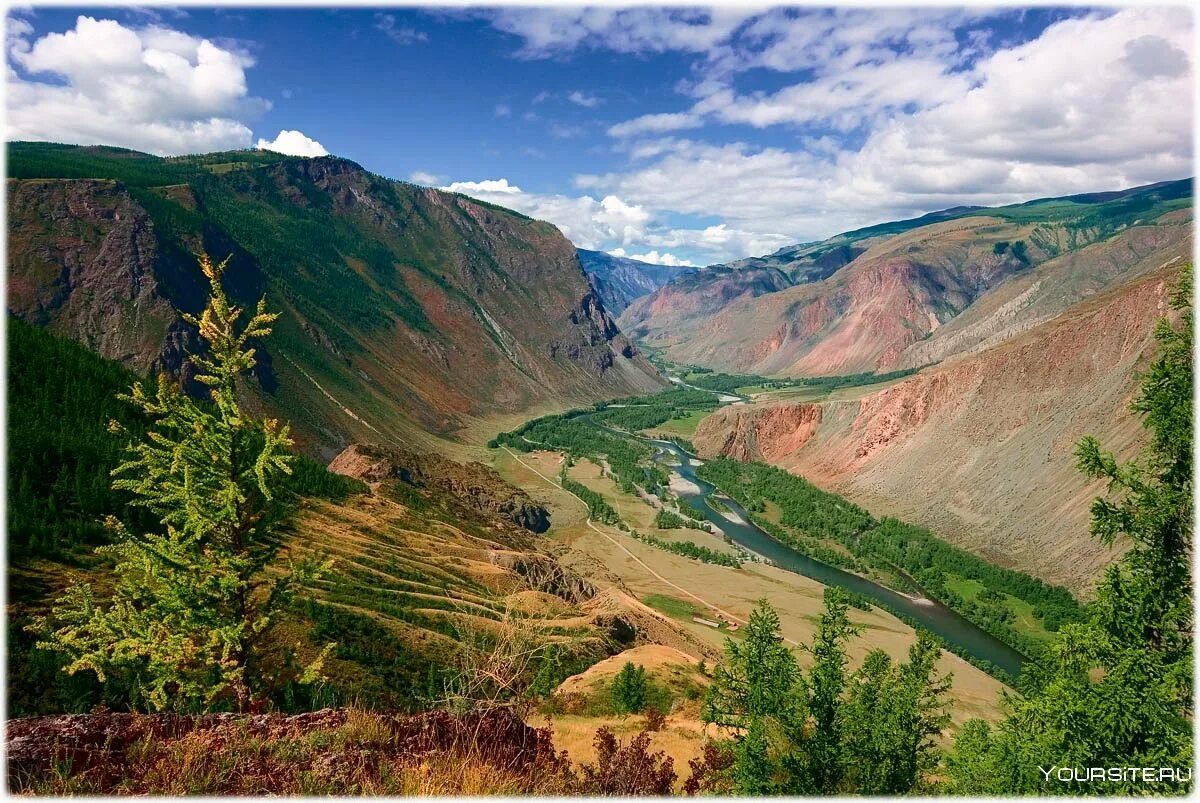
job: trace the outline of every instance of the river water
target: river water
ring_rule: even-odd
[[[657,449],[656,460],[685,480],[679,487],[679,495],[695,503],[708,520],[722,531],[735,543],[785,569],[813,579],[827,586],[837,586],[861,594],[886,607],[904,614],[949,643],[956,645],[971,655],[991,662],[1014,677],[1019,676],[1025,656],[936,600],[926,597],[914,598],[883,586],[868,579],[816,560],[780,542],[752,523],[747,512],[736,502],[696,475],[694,460],[673,442],[645,439]],[[740,523],[717,512],[703,502],[713,494],[740,519]]]

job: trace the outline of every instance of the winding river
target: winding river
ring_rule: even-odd
[[[974,657],[991,662],[1014,678],[1018,677],[1027,658],[1009,645],[979,627],[935,599],[906,595],[861,576],[816,560],[777,540],[751,522],[749,515],[738,503],[695,474],[696,460],[674,442],[634,435],[656,449],[655,460],[681,479],[673,489],[679,496],[694,502],[705,518],[737,544],[769,561],[778,567],[810,578],[826,586],[836,586],[864,595],[885,608],[902,614]],[[733,512],[735,520],[715,510],[705,502],[712,495]],[[593,420],[589,413],[584,418],[594,425],[623,437],[631,437],[630,433],[609,427]]]

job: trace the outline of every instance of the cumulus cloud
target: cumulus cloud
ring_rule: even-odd
[[[445,191],[478,196],[495,194],[510,195],[521,194],[522,190],[518,187],[510,184],[506,177],[495,180],[471,181],[458,181],[439,188]]]
[[[437,175],[427,172],[418,170],[410,174],[409,181],[413,183],[429,186],[435,186],[441,183],[441,179]]]
[[[627,245],[642,242],[651,219],[651,213],[643,207],[626,203],[615,195],[606,195],[599,199],[589,195],[575,197],[559,194],[546,194],[526,192],[504,178],[475,181],[457,181],[439,188],[446,191],[457,192],[515,210],[532,217],[554,223],[575,245],[592,249],[599,248],[602,244],[615,242]]]
[[[27,22],[14,26],[10,17],[8,35],[8,139],[118,145],[159,154],[174,154],[248,147],[252,140],[252,130],[241,120],[270,108],[267,101],[249,96],[244,72],[255,63],[251,57],[238,49],[157,25],[134,28],[113,21],[79,16],[73,29],[60,33],[49,33],[31,42],[32,29]]]
[[[655,250],[640,254],[634,253],[626,253],[624,248],[618,247],[608,252],[615,256],[623,257],[649,263],[673,267],[695,267],[694,263],[679,258],[669,252],[661,253]]]
[[[1192,174],[1192,32],[1190,15],[1183,9],[1131,8],[1112,14],[1091,14],[1051,24],[1037,39],[981,56],[967,72],[941,69],[936,62],[900,57],[885,64],[851,67],[840,84],[820,79],[766,95],[748,97],[716,92],[699,102],[696,115],[758,126],[787,124],[816,114],[835,124],[842,104],[876,110],[867,120],[858,109],[845,124],[865,124],[868,131],[856,148],[826,136],[800,138],[801,148],[764,147],[744,142],[715,143],[694,139],[638,140],[636,126],[614,132],[634,137],[624,148],[634,161],[629,169],[575,177],[578,188],[590,192],[611,192],[650,209],[719,217],[731,232],[756,233],[764,244],[783,231],[793,242],[960,204],[1003,205],[1038,197],[1125,187]],[[905,99],[921,90],[926,97],[917,103]]]
[[[328,155],[328,151],[318,142],[308,137],[298,130],[281,130],[274,140],[259,139],[256,145],[258,149],[271,151],[295,156],[310,157],[316,157]]]

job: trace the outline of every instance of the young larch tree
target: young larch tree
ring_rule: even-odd
[[[130,493],[132,505],[148,509],[161,522],[159,531],[136,535],[113,517],[106,521],[115,541],[97,550],[115,562],[112,595],[104,600],[89,583],[72,586],[33,627],[44,636],[39,646],[67,654],[66,673],[93,671],[103,683],[117,676],[131,689],[131,707],[152,710],[246,710],[265,683],[256,670],[263,639],[297,586],[325,569],[312,559],[268,571],[280,549],[280,528],[286,511],[279,494],[291,463],[289,426],[248,416],[237,399],[238,378],[256,366],[253,340],[267,337],[278,314],[267,312],[264,298],[243,325],[243,309],[230,303],[220,282],[227,261],[215,265],[201,253],[199,264],[211,287],[207,305],[200,316],[184,315],[208,345],[208,355],[191,355],[197,381],[211,388],[209,403],[198,402],[163,374],[152,394],[139,381],[124,398],[152,422],[145,437],[127,446],[127,459],[114,470],[113,488]],[[329,647],[301,676],[303,682],[314,678]]]

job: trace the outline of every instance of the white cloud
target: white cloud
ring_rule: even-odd
[[[876,64],[863,64],[767,95],[748,96],[710,87],[687,114],[761,127],[817,117],[832,125],[865,125],[866,133],[858,148],[832,137],[800,137],[796,149],[681,139],[637,140],[637,120],[611,133],[632,138],[621,146],[633,160],[630,169],[575,177],[581,191],[613,193],[658,215],[669,212],[718,217],[727,226],[727,243],[704,242],[697,232],[670,232],[657,247],[731,249],[748,242],[779,244],[780,232],[792,242],[813,239],[861,226],[965,203],[987,205],[1012,203],[1039,197],[1125,187],[1192,174],[1193,68],[1192,19],[1185,9],[1139,7],[1063,20],[1047,28],[1037,39],[984,56],[965,73],[921,56],[898,57]],[[756,248],[742,253],[766,253],[774,248]],[[919,35],[938,43],[933,32]]]
[[[298,130],[281,130],[274,140],[269,141],[260,137],[255,148],[296,156],[309,157],[316,157],[328,155],[328,151],[318,142],[308,137]]]
[[[427,42],[429,38],[428,34],[411,27],[397,25],[395,15],[378,12],[375,16],[375,28],[381,31],[396,43],[402,45],[409,45],[421,42]]]
[[[511,107],[505,104],[495,104],[493,112],[494,116],[498,118],[509,117],[512,112]]]
[[[440,188],[478,198],[554,224],[577,246],[590,249],[605,249],[612,253],[659,264],[689,266],[697,264],[690,255],[677,253],[680,248],[701,255],[706,264],[773,250],[794,241],[785,235],[736,229],[722,223],[695,229],[670,227],[648,206],[629,202],[616,194],[570,196],[559,194],[542,194],[526,192],[504,178],[478,181],[459,181]]]
[[[573,104],[586,108],[593,108],[603,103],[603,99],[596,95],[579,90],[569,92],[566,96],[566,99]]]
[[[627,258],[649,263],[675,267],[696,267],[693,263],[679,258],[668,252],[660,253],[655,250],[640,254],[632,253],[626,253],[625,249],[619,247],[608,252],[615,256]]]
[[[427,172],[418,170],[410,174],[409,181],[413,183],[429,186],[436,186],[442,181],[437,175]]]
[[[485,180],[477,182],[469,181],[458,181],[439,188],[445,191],[480,196],[491,194],[513,195],[522,193],[521,188],[510,184],[506,177],[495,180]]]
[[[619,138],[628,137],[649,133],[659,133],[700,127],[704,123],[701,115],[688,112],[682,113],[657,113],[649,114],[613,125],[607,130],[610,136]]]
[[[156,25],[132,29],[114,21],[80,15],[71,31],[47,34],[31,42],[29,25],[15,26],[9,19],[8,44],[9,51],[7,137],[11,140],[44,140],[84,144],[118,145],[159,154],[173,154],[249,147],[253,133],[241,119],[269,108],[269,102],[249,96],[244,73],[254,60],[237,49]]]
[[[504,8],[484,13],[495,28],[522,37],[523,43],[517,55],[527,58],[541,58],[580,48],[605,49],[623,53],[682,51],[697,53],[705,52],[723,42],[748,18],[758,12],[748,8],[722,7],[706,10],[682,8],[621,8],[590,7]]]
[[[589,195],[574,197],[557,194],[528,193],[504,178],[475,181],[457,181],[439,188],[446,191],[457,192],[515,210],[532,217],[554,223],[572,242],[581,247],[595,249],[605,243],[616,242],[625,244],[640,243],[645,236],[645,230],[651,219],[650,213],[640,206],[629,204],[614,195],[606,195],[599,200]]]

